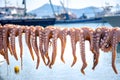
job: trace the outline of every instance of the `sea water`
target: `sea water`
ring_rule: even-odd
[[[41,58],[40,63],[40,65],[38,69],[34,69],[36,68],[36,58],[33,62],[30,54],[30,53],[27,46],[26,46],[24,33],[23,35],[23,49],[23,67],[21,71],[21,64],[20,59],[20,57],[18,61],[15,60],[13,56],[10,55],[10,53],[9,53],[10,65],[7,65],[5,61],[0,66],[0,80],[118,80],[120,79],[120,56],[119,52],[117,53],[116,66],[119,73],[119,74],[115,74],[112,68],[111,63],[111,52],[107,53],[100,51],[100,56],[99,63],[95,69],[96,70],[92,70],[93,62],[93,54],[90,50],[89,43],[87,40],[85,43],[85,48],[86,58],[88,66],[86,67],[85,72],[87,74],[83,75],[80,71],[81,67],[82,67],[82,63],[80,55],[80,50],[78,42],[76,46],[77,47],[76,52],[77,57],[77,61],[75,65],[72,68],[71,66],[73,59],[71,45],[70,41],[70,37],[68,35],[67,38],[67,44],[65,50],[64,58],[65,60],[65,65],[60,59],[61,46],[60,41],[58,38],[57,45],[58,45],[57,50],[57,57],[55,63],[52,67],[52,69],[51,69],[47,66],[45,66]],[[86,26],[90,27],[94,29],[98,27],[103,26],[112,27],[107,23],[103,24],[103,23],[77,23],[73,24],[57,24],[54,26],[63,27],[82,27]],[[16,38],[16,48],[18,56],[20,55],[19,49],[18,38]],[[19,66],[20,67],[20,71],[17,75],[14,71],[14,67],[17,66]],[[51,57],[52,48],[50,46],[49,49],[49,56]],[[35,57],[37,56],[34,53]]]

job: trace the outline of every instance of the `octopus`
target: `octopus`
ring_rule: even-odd
[[[23,49],[22,36],[23,31],[24,33],[25,26],[21,26],[20,28],[19,26],[18,33],[18,38],[20,50],[20,54],[21,62],[21,67],[22,69],[23,61],[23,56],[22,58],[23,53]]]
[[[49,26],[45,28],[43,32],[44,33],[43,44],[44,48],[43,49],[43,60],[46,65],[49,65],[50,63],[50,57],[48,55],[49,44],[51,43],[52,35],[52,31],[53,31],[55,27]],[[45,55],[48,61],[46,64],[45,60]]]
[[[87,66],[86,56],[85,49],[85,41],[89,41],[90,45],[90,50],[93,54],[93,65],[92,69],[95,70],[95,68],[99,62],[100,51],[98,50],[101,50],[105,52],[112,52],[112,59],[111,64],[112,62],[112,67],[115,73],[118,74],[118,72],[115,64],[116,60],[117,53],[116,51],[117,45],[120,41],[119,35],[120,33],[120,28],[117,27],[113,28],[103,27],[99,27],[95,29],[89,28],[91,27],[73,28],[64,28],[53,26],[48,26],[44,28],[45,27],[39,26],[24,26],[8,24],[4,25],[0,25],[0,55],[2,55],[5,59],[8,65],[10,64],[8,53],[9,55],[9,51],[11,55],[14,56],[15,60],[19,60],[18,56],[20,56],[21,62],[21,68],[23,64],[23,41],[23,32],[25,35],[25,42],[27,46],[33,61],[36,59],[34,57],[36,56],[37,61],[36,65],[36,69],[38,69],[42,58],[44,64],[50,68],[55,64],[57,53],[58,46],[57,43],[58,38],[60,39],[61,45],[61,53],[60,58],[63,63],[65,63],[64,57],[67,39],[67,35],[68,36],[70,37],[72,52],[73,60],[71,66],[72,67],[76,64],[77,60],[76,51],[76,46],[77,42],[79,43],[80,55],[82,61],[82,65],[81,70],[80,70],[82,74],[85,74],[85,71],[84,71]],[[16,37],[18,37],[19,47],[20,51],[20,55],[18,55],[18,53],[16,50]],[[49,53],[50,55],[49,49],[51,45],[51,49],[52,47],[51,57],[50,57]],[[35,52],[35,56],[34,54]]]
[[[3,55],[6,60],[7,64],[9,65],[8,51],[7,46],[8,48],[8,27],[4,27],[0,26],[0,54]]]
[[[61,41],[61,60],[64,64],[65,62],[64,57],[64,53],[66,45],[66,42],[67,38],[66,38],[68,34],[68,30],[69,32],[68,28],[61,28],[59,32],[59,36],[58,36]]]
[[[111,29],[104,27],[100,27],[96,29],[93,34],[94,34],[93,37],[93,43],[95,44],[92,51],[93,53],[97,53],[95,54],[94,55],[94,59],[97,58],[95,59],[97,60],[93,60],[97,62],[94,62],[93,68],[92,69],[94,70],[98,63],[99,59],[99,53],[100,55],[99,51],[100,47],[102,50],[105,43],[106,43],[109,37],[108,34],[109,36],[110,32],[109,30]]]
[[[57,54],[57,41],[59,33],[59,28],[54,28],[52,31],[52,48],[53,48],[51,61],[49,65],[50,68],[52,68],[52,66],[55,62],[55,61]]]
[[[30,41],[32,45],[32,47],[37,57],[37,62],[36,69],[38,69],[40,62],[40,57],[37,43],[37,35],[36,37],[37,33],[37,29],[35,27],[31,26],[30,29]]]
[[[41,26],[37,26],[37,33],[39,40],[39,50],[42,58],[45,65],[47,65],[46,60],[45,62],[44,52],[45,48],[44,50],[44,32],[43,34],[44,28]],[[48,55],[47,58],[49,59]],[[46,52],[46,54],[47,54],[47,53]],[[49,62],[49,61],[48,60],[48,62]]]
[[[118,74],[115,64],[116,58],[116,53],[117,55],[116,51],[117,45],[119,41],[119,37],[118,36],[120,29],[118,27],[110,29],[109,33],[110,33],[108,38],[106,39],[106,43],[103,45],[102,46],[101,50],[105,52],[111,51],[112,53],[112,67],[115,73]]]
[[[81,54],[81,58],[83,63],[82,69],[81,67],[81,71],[84,75],[85,74],[84,70],[87,66],[87,64],[85,54],[85,40],[88,40],[90,44],[90,50],[92,51],[94,45],[93,42],[93,34],[94,30],[90,28],[86,27],[84,27],[80,29],[81,31],[81,35],[79,40],[80,42],[80,48],[81,52],[80,50]],[[93,54],[96,55],[96,53]],[[95,59],[97,59],[96,57]],[[96,62],[95,61],[95,63],[96,63]]]
[[[12,53],[16,60],[18,60],[17,52],[16,52],[15,39],[17,35],[18,29],[14,24],[12,27],[11,26],[9,30],[10,34],[9,32],[10,40],[10,45]]]

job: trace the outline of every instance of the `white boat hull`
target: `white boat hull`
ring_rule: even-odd
[[[103,20],[107,21],[111,26],[116,27],[120,27],[120,15],[116,15],[118,16],[107,16],[103,17]]]

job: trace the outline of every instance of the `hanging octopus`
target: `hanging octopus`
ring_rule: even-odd
[[[32,48],[30,40],[30,27],[28,27],[26,26],[24,30],[25,36],[25,41],[30,52],[32,58],[34,61],[34,57]]]
[[[115,73],[118,74],[115,64],[116,58],[116,51],[117,45],[119,41],[119,37],[118,36],[120,29],[116,27],[117,28],[108,29],[110,30],[109,33],[110,33],[108,38],[105,44],[103,45],[102,46],[101,50],[105,52],[111,51],[112,53],[112,67]],[[108,35],[107,34],[107,36],[108,36]]]
[[[95,69],[96,65],[97,66],[99,58],[99,53],[100,55],[99,51],[100,47],[102,50],[102,46],[104,46],[104,45],[107,41],[109,38],[109,36],[108,36],[110,33],[109,29],[110,31],[110,29],[106,27],[100,27],[96,29],[93,34],[94,34],[93,37],[94,47],[92,52],[97,54],[94,54],[94,59],[97,58],[95,59],[97,60],[93,60],[97,62],[94,62],[93,68],[91,69]]]
[[[10,26],[9,32],[10,32],[9,36],[10,34],[10,45],[12,52],[12,53],[17,61],[18,59],[18,58],[16,50],[15,42],[15,38],[17,35],[18,29],[14,24],[11,28]]]
[[[31,26],[30,29],[30,41],[32,45],[32,47],[37,57],[37,62],[36,69],[38,69],[40,62],[40,57],[37,43],[37,35],[36,37],[37,33],[37,29],[35,27]]]
[[[22,58],[23,53],[23,49],[22,36],[23,31],[24,33],[25,26],[20,26],[22,27],[18,26],[19,27],[18,32],[18,38],[20,50],[20,54],[21,62],[21,67],[22,69],[23,61],[23,56]]]
[[[80,41],[80,48],[81,52],[80,50],[81,54],[81,58],[83,63],[82,69],[81,67],[81,71],[84,75],[85,74],[84,70],[87,66],[87,64],[85,56],[85,40],[88,40],[90,43],[90,50],[92,51],[94,45],[93,42],[93,34],[94,30],[90,28],[86,27],[82,27],[84,28],[81,28],[81,32]],[[94,55],[96,54],[95,52]],[[96,57],[95,59],[97,59]]]
[[[59,35],[60,29],[61,28],[54,28],[52,31],[52,49],[53,47],[52,54],[52,58],[50,59],[52,59],[49,65],[50,68],[52,68],[52,66],[55,62],[57,54],[57,40]]]
[[[44,53],[44,31],[43,33],[44,29],[42,26],[37,26],[36,29],[37,27],[36,31],[37,29],[37,34],[39,38],[39,50],[42,58],[45,65],[47,65],[47,64],[44,57],[45,56]],[[49,60],[49,57],[48,58]],[[48,62],[49,62],[49,61],[48,60]]]
[[[59,36],[58,37],[60,38],[61,42],[61,60],[64,64],[65,63],[64,56],[63,58],[65,49],[66,45],[66,42],[67,38],[66,38],[69,30],[67,29],[69,28],[61,28],[59,32]]]
[[[50,59],[48,55],[49,44],[52,42],[50,41],[52,38],[52,31],[53,31],[55,27],[51,26],[49,26],[45,28],[43,32],[44,33],[43,42],[43,47],[44,45],[43,51],[44,57],[45,55],[48,61],[46,64],[45,59],[43,56],[43,60],[46,65],[49,65],[50,63]]]
[[[8,41],[9,43],[8,38],[8,29],[10,28],[6,27],[3,27],[3,29],[0,25],[0,51],[1,55],[3,55],[7,62],[7,64],[9,64],[8,51]]]
[[[18,38],[19,46],[20,50],[21,66],[22,66],[23,57],[22,59],[23,53],[23,43],[22,38],[23,33],[25,33],[25,42],[30,52],[30,54],[32,58],[33,61],[34,59],[34,54],[32,53],[35,53],[37,60],[36,69],[38,69],[41,60],[40,57],[41,57],[43,61],[46,66],[48,65],[50,69],[55,64],[57,53],[57,47],[58,47],[57,43],[57,39],[59,38],[61,42],[61,56],[60,54],[61,61],[65,63],[64,57],[64,53],[66,45],[67,36],[69,35],[70,37],[72,50],[73,60],[71,67],[74,66],[77,60],[76,51],[76,46],[77,42],[79,42],[80,50],[80,54],[82,62],[82,66],[81,71],[84,75],[85,74],[84,70],[87,66],[86,56],[85,51],[85,41],[88,40],[90,44],[90,50],[92,51],[93,55],[93,65],[92,69],[95,69],[99,61],[99,57],[100,53],[99,51],[100,49],[105,52],[107,52],[111,51],[112,53],[112,67],[115,73],[117,74],[118,72],[115,65],[116,57],[117,53],[116,50],[118,42],[120,42],[119,33],[120,35],[120,28],[116,27],[115,28],[99,27],[94,30],[93,29],[88,27],[76,28],[62,28],[53,26],[49,26],[45,28],[44,28],[41,26],[23,26],[17,25],[7,24],[3,26],[1,24],[0,27],[0,53],[5,59],[8,65],[9,64],[10,64],[8,53],[9,51],[10,53],[10,54],[14,56],[15,60],[18,60],[18,55],[16,50],[15,41],[17,36]],[[50,59],[49,50],[50,46],[52,46],[52,54]],[[39,45],[38,43],[39,41]]]

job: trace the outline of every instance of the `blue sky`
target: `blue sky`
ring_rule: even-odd
[[[77,8],[77,9],[86,7],[91,6],[101,7],[105,6],[105,3],[109,3],[110,5],[114,6],[118,3],[120,3],[120,0],[61,0],[62,1],[64,2],[64,5],[70,8]],[[29,11],[39,7],[47,3],[49,3],[49,0],[26,0],[27,2],[27,11]],[[22,2],[22,0],[6,0],[7,4],[7,6],[16,6],[23,7]],[[51,0],[53,4],[57,5],[61,5],[60,2],[60,0],[52,0]],[[5,6],[5,0],[0,0],[0,5],[1,3],[0,7],[3,6]]]

